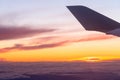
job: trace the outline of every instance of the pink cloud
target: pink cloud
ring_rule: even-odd
[[[85,41],[89,41],[102,40],[110,39],[117,38],[116,36],[103,34],[96,34],[92,35],[88,35],[82,38],[75,40],[78,42]],[[74,39],[73,42],[75,41]]]
[[[49,37],[37,38],[36,42],[35,42],[31,44],[35,44],[33,46],[29,45],[25,46],[24,44],[15,44],[14,46],[10,47],[1,48],[0,51],[2,53],[3,53],[15,50],[34,50],[39,49],[52,48],[62,46],[68,45],[72,43],[81,42],[90,41],[99,40],[103,40],[117,38],[115,36],[102,34],[103,35],[99,34],[97,34],[95,35],[91,34],[80,38],[74,38],[76,37],[72,38],[73,37],[72,35],[70,40],[70,37],[63,38],[65,37],[61,38],[63,37],[53,36]],[[58,42],[57,40],[58,38]]]

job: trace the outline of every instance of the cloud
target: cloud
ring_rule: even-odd
[[[102,34],[91,34],[86,36],[81,37],[83,36],[80,37],[80,36],[76,38],[75,36],[73,39],[73,36],[67,37],[69,36],[64,37],[58,36],[52,36],[46,37],[38,38],[35,40],[33,40],[33,43],[31,43],[28,45],[27,46],[23,44],[15,44],[14,46],[10,47],[1,48],[0,51],[0,53],[4,53],[15,50],[35,50],[39,49],[52,48],[62,46],[68,45],[73,43],[82,42],[88,41],[101,40],[111,39],[116,38],[115,36]]]
[[[85,37],[75,40],[72,41],[74,42],[78,42],[87,41],[91,41],[100,40],[104,40],[116,38],[118,37],[111,35],[99,34],[94,35],[96,34],[92,35],[89,35]]]
[[[14,50],[34,50],[38,49],[51,48],[55,47],[62,46],[67,43],[66,41],[63,41],[59,42],[46,44],[42,44],[31,46],[27,46],[20,44],[16,44],[12,47],[8,47],[0,49],[0,52],[3,53],[8,52]]]
[[[52,32],[56,30],[54,29],[48,29],[44,28],[40,29],[33,29],[26,27],[8,27],[0,25],[0,40],[4,40],[15,39],[27,37],[33,36],[37,34],[47,33],[48,32]]]
[[[0,62],[6,61],[6,59],[4,58],[0,58]]]

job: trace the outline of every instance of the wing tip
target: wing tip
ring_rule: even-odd
[[[73,5],[69,6],[65,6],[68,8],[79,7],[84,8],[88,8],[88,7],[81,5]]]

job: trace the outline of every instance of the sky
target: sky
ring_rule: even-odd
[[[104,33],[95,31],[86,31],[82,26],[75,18],[66,7],[66,6],[75,5],[81,5],[86,6],[94,10],[119,22],[120,22],[120,18],[119,16],[120,12],[119,7],[120,9],[120,4],[119,6],[120,1],[118,0],[0,0],[0,61],[6,61],[21,62],[52,61],[69,61],[89,59],[93,58],[94,59],[108,60],[109,59],[120,59],[120,49],[119,51],[120,43],[120,38],[112,35],[108,35]]]

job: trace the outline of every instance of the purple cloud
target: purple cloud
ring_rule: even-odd
[[[43,33],[52,32],[56,30],[54,29],[49,29],[43,28],[45,29],[41,28],[43,29],[33,29],[26,27],[11,27],[1,26],[0,24],[0,40],[4,40],[15,39],[27,37],[34,36],[34,35]]]

